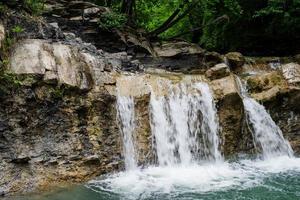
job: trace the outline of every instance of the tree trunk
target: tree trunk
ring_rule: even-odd
[[[123,0],[121,10],[121,12],[127,16],[128,20],[128,24],[133,25],[135,20],[134,8],[135,6],[135,0]]]

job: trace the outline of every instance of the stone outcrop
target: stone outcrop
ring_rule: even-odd
[[[228,76],[230,74],[230,70],[229,67],[224,63],[220,63],[222,64],[218,64],[206,71],[206,77],[210,79],[211,80],[218,79]]]
[[[156,45],[154,46],[154,50],[157,56],[160,57],[171,57],[182,54],[200,54],[204,52],[204,50],[199,47],[199,46],[195,44],[191,45],[189,43],[185,42],[176,42],[172,43],[168,42],[170,43],[164,43],[160,45]]]
[[[29,74],[41,75],[44,77],[44,81],[49,82],[56,82],[67,85],[71,87],[76,87],[83,90],[91,89],[94,83],[97,85],[102,81],[106,79],[108,74],[104,71],[105,67],[108,63],[104,58],[96,55],[91,55],[90,53],[81,51],[76,47],[59,43],[51,43],[45,40],[37,40],[29,39],[19,43],[12,52],[10,59],[9,72],[22,75]],[[95,81],[96,79],[101,81]]]
[[[278,95],[287,91],[288,89],[288,85],[281,73],[277,71],[273,71],[271,72],[267,72],[256,75],[251,76],[247,78],[247,84],[249,92],[253,94],[251,95],[256,99],[260,101],[266,101],[270,100]]]
[[[245,63],[245,59],[241,53],[237,52],[229,52],[231,53],[227,53],[225,56],[227,59],[229,65],[232,69],[236,69],[240,67]]]
[[[289,141],[296,155],[299,155],[300,151],[300,140],[299,138],[300,134],[299,129],[300,131],[300,119],[299,121],[300,113],[300,88],[291,88],[284,93],[281,93],[274,98],[269,101],[264,102],[265,106],[270,113],[273,119],[276,123],[281,129],[285,138]]]
[[[63,33],[58,29],[42,22],[41,29],[45,28],[46,35],[41,33],[34,28],[39,27],[38,22],[26,20],[21,16],[16,16],[15,20],[28,25],[20,37],[15,38],[15,44],[9,48],[9,52],[1,52],[1,56],[10,56],[1,58],[6,60],[5,66],[1,66],[0,77],[0,187],[0,194],[7,195],[24,192],[47,189],[60,184],[67,184],[86,181],[98,175],[124,168],[122,153],[122,147],[117,122],[115,89],[117,72],[124,64],[131,65],[126,53],[111,54],[103,51],[90,44],[84,42],[70,33]],[[6,19],[8,27],[14,26],[12,15]],[[52,30],[56,34],[50,34]]]
[[[1,193],[10,194],[17,192],[30,192],[37,189],[46,189],[57,184],[82,182],[98,175],[122,168],[121,143],[116,122],[115,97],[111,96],[105,92],[81,94],[76,92],[67,94],[57,94],[62,91],[54,91],[59,90],[47,85],[41,85],[33,87],[22,87],[5,95],[1,95],[0,116],[1,137],[0,144],[0,153],[1,161],[0,166],[1,172],[0,189]]]
[[[235,79],[233,75],[232,75],[219,79],[211,81],[211,87],[214,93],[217,104],[218,113],[221,129],[220,136],[222,145],[221,145],[224,156],[228,158],[234,155],[238,152],[250,153],[254,147],[252,142],[252,138],[251,134],[247,131],[247,127],[245,127],[244,120],[244,112],[243,103],[236,85]]]
[[[290,84],[299,85],[300,81],[300,65],[296,63],[288,63],[290,64],[286,64],[282,66],[282,71],[283,75],[288,82]]]
[[[285,138],[289,140],[296,154],[299,154],[300,151],[299,128],[300,121],[299,120],[300,114],[299,110],[300,94],[300,89],[296,82],[290,81],[295,79],[295,73],[294,67],[298,65],[294,63],[292,64],[288,64],[281,66],[281,70],[262,72],[259,73],[246,78],[247,79],[248,87],[250,93],[253,98],[262,102],[269,112],[276,123],[281,129]],[[292,73],[287,73],[288,69],[291,69]]]

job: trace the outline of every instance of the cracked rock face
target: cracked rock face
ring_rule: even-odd
[[[43,75],[45,81],[56,81],[60,84],[64,84],[69,86],[76,87],[83,90],[91,89],[94,83],[97,85],[101,84],[101,81],[108,79],[104,70],[108,61],[98,56],[82,51],[75,47],[57,42],[52,43],[46,40],[41,40],[29,39],[24,41],[23,41],[16,46],[10,58],[10,64],[9,71],[14,74],[28,74]]]

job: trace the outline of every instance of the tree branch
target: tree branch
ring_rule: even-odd
[[[183,32],[169,38],[167,39],[170,40],[171,40],[182,36],[190,33],[198,31],[202,29],[206,26],[208,26],[212,24],[221,22],[221,21],[225,20],[229,21],[229,17],[227,15],[223,15],[206,24],[196,28],[191,29],[188,31]]]
[[[182,14],[178,16],[178,15],[184,6],[185,5],[181,5],[178,9],[176,9],[170,17],[160,26],[156,29],[147,34],[151,38],[155,37],[160,34],[164,32],[173,26],[177,23],[183,18],[195,7],[196,1],[193,1],[187,9]]]

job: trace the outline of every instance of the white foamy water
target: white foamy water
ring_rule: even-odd
[[[293,157],[293,151],[288,141],[284,139],[282,132],[273,120],[270,115],[266,110],[264,106],[260,104],[248,95],[245,87],[239,78],[237,78],[237,82],[241,90],[241,94],[243,99],[243,102],[246,113],[246,117],[249,123],[248,123],[251,128],[254,139],[254,143],[256,144],[256,148],[261,149],[264,158],[273,158],[277,156],[288,156]]]
[[[253,129],[254,137],[256,144],[258,144],[262,151],[264,158],[272,158],[278,156],[286,155],[293,157],[293,151],[288,141],[284,139],[282,132],[279,127],[278,127],[264,107],[257,102],[251,98],[244,98],[243,102],[248,118]]]
[[[207,84],[203,83],[187,84],[180,84],[172,85],[170,82],[168,85],[169,91],[166,96],[156,95],[154,90],[152,90],[150,103],[151,107],[151,126],[154,142],[159,164],[161,166],[173,166],[178,164],[187,166],[202,161],[220,161],[222,157],[218,149],[219,145],[218,134],[219,129],[216,111],[211,93]]]
[[[91,181],[87,186],[95,191],[106,191],[124,195],[128,199],[146,199],[155,194],[180,195],[187,193],[199,193],[214,192],[235,189],[245,189],[257,186],[263,185],[265,179],[275,174],[288,172],[292,171],[296,172],[300,172],[300,159],[285,156],[264,160],[244,160],[232,163],[223,162],[223,163],[199,165],[191,165],[187,167],[180,166],[176,167],[151,167],[146,169],[127,172],[123,172],[109,176],[99,180]]]
[[[121,131],[123,136],[126,171],[101,177],[88,183],[87,187],[97,192],[107,192],[119,195],[127,199],[147,199],[157,196],[161,199],[162,195],[180,197],[184,193],[203,194],[210,192],[245,189],[262,185],[266,179],[277,174],[300,172],[300,159],[292,157],[293,152],[288,142],[283,138],[282,133],[263,106],[247,95],[247,91],[239,81],[248,121],[254,136],[255,144],[261,148],[264,160],[242,160],[235,162],[224,162],[219,149],[219,124],[212,94],[207,84],[203,83],[180,83],[174,84],[165,80],[163,84],[157,83],[151,93],[150,106],[151,117],[150,121],[153,138],[153,144],[158,160],[157,166],[152,166],[142,169],[137,167],[137,152],[135,152],[134,135],[135,124],[134,113],[134,98],[118,95],[117,105]]]
[[[117,107],[119,123],[120,129],[122,134],[123,144],[123,152],[125,160],[125,164],[126,170],[132,170],[136,168],[137,168],[136,155],[133,135],[134,133],[135,126],[134,107],[134,100],[132,97],[128,97],[119,95],[117,95]]]

